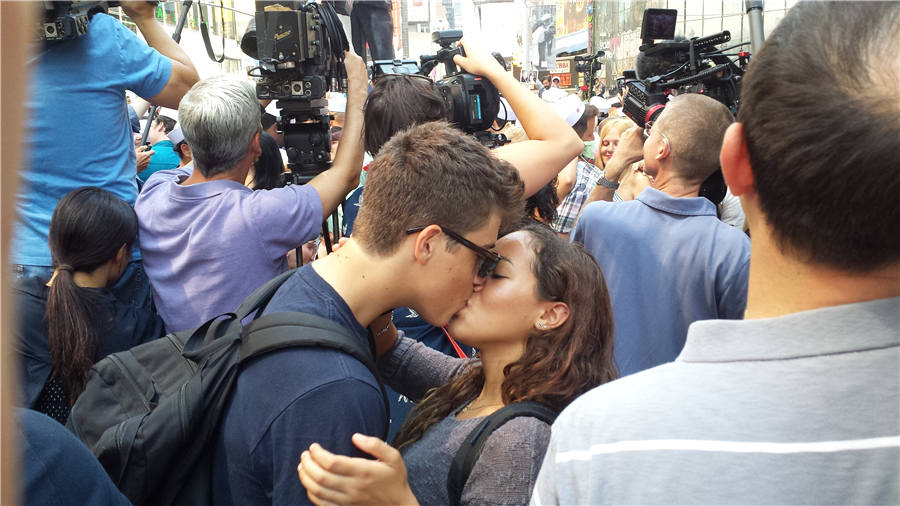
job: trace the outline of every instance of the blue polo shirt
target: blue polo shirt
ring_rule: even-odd
[[[675,360],[684,345],[688,327],[694,321],[710,319],[741,319],[745,310],[750,256],[750,242],[746,235],[717,219],[715,206],[705,198],[676,198],[648,187],[631,202],[595,202],[586,206],[571,236],[572,241],[583,244],[597,260],[603,270],[610,294],[615,322],[615,358],[621,376]]]
[[[331,452],[345,455],[364,456],[351,442],[351,435],[356,432],[384,438],[386,430],[386,414],[381,392],[374,376],[363,364],[345,353],[325,348],[288,348],[259,357],[245,366],[239,374],[233,394],[226,408],[216,440],[213,477],[213,503],[219,505],[311,504],[299,480],[296,469],[301,453],[315,441]],[[340,295],[312,269],[310,264],[300,269],[279,288],[265,312],[299,311],[323,317],[341,325],[368,345],[367,331],[356,319]]]

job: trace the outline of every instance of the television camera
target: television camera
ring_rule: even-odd
[[[602,64],[599,60],[606,54],[601,50],[592,55],[580,56],[575,56],[573,59],[575,63],[575,71],[584,74],[583,79],[585,84],[588,86],[587,93],[584,99],[588,99],[592,95],[596,81],[596,74],[601,68]]]
[[[250,75],[257,78],[257,97],[262,100],[274,100],[281,116],[276,127],[283,134],[289,172],[285,174],[285,184],[304,184],[331,166],[331,149],[330,118],[326,95],[327,91],[343,91],[346,86],[346,72],[343,64],[344,53],[350,46],[333,6],[329,3],[316,3],[312,1],[257,0],[255,16],[241,40],[241,51],[259,61],[259,66],[250,71]]]
[[[724,104],[736,115],[739,104],[740,83],[750,57],[750,52],[726,53],[745,44],[739,44],[720,49],[716,47],[731,40],[730,32],[724,31],[710,36],[676,39],[674,34],[677,17],[677,9],[645,9],[641,32],[642,45],[635,63],[635,71],[626,71],[623,76],[624,85],[627,89],[623,102],[623,112],[637,124],[643,128],[657,119],[669,96],[684,93],[704,93]]]
[[[41,2],[43,8],[42,17],[38,22],[37,33],[38,39],[46,41],[58,41],[74,39],[86,35],[91,17],[98,12],[106,13],[110,7],[118,6],[119,2],[111,1],[107,2],[94,0],[82,1],[78,0],[70,1],[55,1],[45,0]]]
[[[444,101],[447,120],[465,132],[472,135],[484,145],[493,147],[509,142],[503,134],[495,134],[488,131],[497,117],[501,103],[498,90],[487,78],[467,73],[460,70],[453,61],[453,57],[458,54],[465,56],[464,50],[458,43],[464,33],[460,30],[446,30],[432,32],[432,41],[441,47],[435,55],[420,55],[420,62],[413,60],[378,60],[373,63],[373,79],[390,74],[415,74],[428,77],[437,65],[443,64],[446,76],[434,83],[435,91]],[[505,69],[505,60],[497,53],[492,54]]]

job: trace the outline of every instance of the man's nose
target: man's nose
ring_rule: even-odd
[[[486,282],[487,276],[480,276],[478,270],[475,271],[473,282],[473,291],[480,291],[484,286]]]

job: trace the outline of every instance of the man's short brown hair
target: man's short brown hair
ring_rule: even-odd
[[[719,156],[725,132],[734,119],[727,107],[714,99],[704,95],[691,93],[678,96],[667,104],[663,113],[652,128],[657,129],[669,139],[671,145],[673,165],[681,177],[689,181],[701,182],[720,168]]]
[[[382,148],[370,167],[363,193],[362,205],[355,223],[353,235],[364,248],[380,255],[392,254],[406,237],[408,228],[437,224],[463,235],[484,226],[491,213],[501,213],[501,230],[522,219],[524,207],[524,186],[515,167],[499,159],[473,138],[464,134],[445,121],[422,123],[397,133]]]
[[[586,104],[585,109],[582,115],[572,127],[579,136],[579,137],[583,137],[586,132],[587,124],[590,119],[599,116],[599,110],[594,105]]]
[[[373,156],[377,155],[381,148],[396,132],[417,124],[444,119],[447,115],[446,105],[430,80],[421,76],[415,77],[404,75],[384,75],[376,80],[367,98],[364,113],[364,148]]]
[[[896,56],[900,41],[900,5],[896,2],[800,2],[780,22],[754,58],[743,81],[739,120],[743,124],[758,203],[780,246],[802,261],[813,262],[849,271],[867,272],[900,260],[900,119],[900,59]]]

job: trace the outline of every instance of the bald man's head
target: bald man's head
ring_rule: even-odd
[[[662,113],[652,128],[668,138],[672,150],[671,159],[673,169],[685,180],[701,182],[719,168],[719,154],[726,129],[733,121],[733,117],[727,107],[708,96],[697,94],[683,94],[669,101]]]

